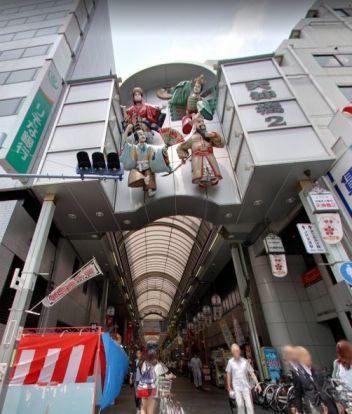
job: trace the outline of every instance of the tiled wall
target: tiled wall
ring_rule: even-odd
[[[263,256],[255,257],[251,251],[251,261],[260,298],[272,345],[279,348],[284,345],[289,344],[300,345],[308,348],[311,352],[315,363],[331,368],[335,355],[335,342],[330,329],[317,321],[315,309],[316,301],[325,296],[327,290],[322,287],[315,289],[315,300],[303,286],[300,279],[300,275],[307,270],[302,256],[287,256],[289,273],[285,278],[280,279],[272,276],[267,257]]]

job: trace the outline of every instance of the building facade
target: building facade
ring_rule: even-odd
[[[252,345],[257,361],[259,345],[278,347],[290,343],[307,346],[318,363],[329,366],[334,358],[335,341],[343,337],[352,339],[350,307],[352,303],[350,287],[344,283],[336,265],[349,259],[352,251],[351,152],[352,119],[341,111],[352,98],[352,48],[350,44],[352,25],[352,9],[348,1],[317,2],[273,54],[218,62],[216,69],[200,64],[172,63],[145,69],[121,82],[116,76],[107,1],[19,1],[3,3],[0,18],[0,166],[4,174],[15,174],[12,179],[1,177],[0,256],[0,282],[1,302],[11,304],[14,294],[9,287],[14,269],[23,267],[41,204],[47,194],[55,195],[56,210],[32,301],[37,301],[95,255],[105,276],[71,293],[63,302],[29,323],[45,326],[103,323],[107,302],[118,309],[120,324],[131,320],[136,324],[145,319],[187,320],[209,299],[208,288],[216,285],[217,276],[231,262],[233,285],[223,290],[228,323],[233,309]],[[216,87],[217,104],[213,119],[206,122],[207,129],[224,136],[226,147],[213,150],[223,177],[218,186],[204,190],[192,184],[191,162],[178,169],[180,162],[174,147],[169,150],[170,165],[174,172],[166,177],[157,174],[157,192],[153,198],[128,185],[126,172],[123,180],[82,180],[76,173],[76,156],[78,151],[110,153],[122,151],[124,127],[123,107],[131,105],[131,91],[136,85],[143,88],[145,102],[162,107],[165,117],[164,126],[181,130],[181,121],[175,121],[156,90],[169,88],[185,80],[192,80],[202,73],[207,85]],[[316,181],[333,193],[338,204],[344,232],[342,241],[322,254],[307,254],[296,228],[296,224],[314,222],[315,218],[302,189]],[[286,250],[288,276],[281,278],[274,277],[262,243],[270,231],[280,235]],[[219,327],[215,324],[209,332],[209,347],[224,345]],[[311,284],[302,284],[301,276],[317,267],[319,274]],[[3,311],[1,324],[6,324],[8,313]],[[154,135],[156,147],[163,144]],[[235,291],[236,300],[228,299]]]

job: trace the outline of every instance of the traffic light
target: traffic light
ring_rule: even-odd
[[[82,179],[86,175],[92,175],[111,176],[119,178],[119,180],[122,180],[124,172],[123,164],[120,163],[119,157],[118,153],[114,152],[107,154],[106,159],[102,152],[96,152],[92,153],[91,161],[89,155],[86,151],[81,151],[76,154],[78,164],[76,168],[76,173],[80,175]]]

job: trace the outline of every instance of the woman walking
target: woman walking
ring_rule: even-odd
[[[332,377],[338,379],[346,386],[352,390],[352,346],[347,340],[342,340],[337,343],[336,348],[337,359],[334,362],[334,367]]]

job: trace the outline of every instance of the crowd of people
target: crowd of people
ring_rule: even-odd
[[[336,351],[336,358],[331,378],[329,373],[314,364],[310,353],[305,347],[288,345],[282,348],[282,354],[285,375],[290,378],[293,385],[293,392],[288,404],[289,413],[306,414],[338,414],[344,411],[335,397],[336,393],[336,380],[352,392],[352,345],[347,341],[337,342]],[[226,381],[230,399],[235,400],[238,414],[254,414],[254,409],[251,389],[261,392],[261,387],[250,363],[242,357],[240,348],[237,344],[233,344],[231,349],[232,357],[229,361],[226,370]]]

